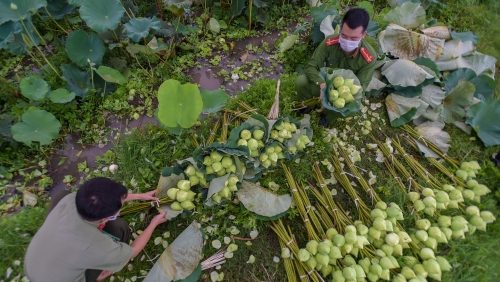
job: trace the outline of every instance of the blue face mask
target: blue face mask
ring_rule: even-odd
[[[361,40],[357,41],[352,41],[345,39],[341,37],[340,38],[339,42],[341,47],[344,51],[349,52],[353,51],[358,48],[359,44]]]

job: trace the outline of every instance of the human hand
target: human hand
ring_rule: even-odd
[[[151,224],[155,224],[155,226],[159,226],[158,225],[167,221],[166,216],[167,211],[165,210],[162,211],[162,212],[154,217],[153,218],[151,222]]]
[[[156,201],[159,199],[155,196],[156,190],[153,190],[151,191],[140,194],[140,196],[141,200],[148,201],[148,200],[152,201]]]
[[[322,83],[320,85],[320,91],[319,98],[322,99],[322,94],[323,90],[326,86],[326,82]]]
[[[98,282],[103,281],[107,278],[113,274],[113,272],[108,270],[103,270],[96,280]]]

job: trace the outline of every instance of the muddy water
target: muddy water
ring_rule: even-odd
[[[52,157],[50,162],[51,168],[49,176],[53,179],[54,185],[50,191],[51,195],[60,190],[68,188],[67,184],[63,182],[65,175],[72,175],[75,180],[72,184],[79,183],[79,181],[85,174],[78,171],[78,164],[85,162],[87,162],[87,166],[91,171],[96,169],[96,157],[104,154],[114,146],[114,139],[118,134],[122,134],[134,128],[140,128],[147,123],[152,123],[157,124],[156,119],[145,116],[141,116],[138,120],[134,120],[129,122],[125,119],[108,121],[108,127],[113,129],[108,138],[108,140],[113,140],[106,144],[84,145],[78,143],[78,136],[75,134],[68,135],[65,139],[65,144],[63,148],[58,149]],[[61,162],[64,162],[60,165],[57,165]]]

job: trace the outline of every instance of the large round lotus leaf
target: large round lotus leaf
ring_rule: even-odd
[[[462,56],[462,55],[470,53],[475,50],[475,48],[474,44],[470,41],[465,41],[465,42],[459,39],[454,39],[446,42],[445,43],[443,49],[443,54],[437,59],[440,61],[450,60]]]
[[[54,103],[66,103],[71,101],[74,100],[75,96],[76,96],[75,93],[69,91],[61,88],[50,92],[49,96],[50,100]]]
[[[61,68],[63,71],[63,76],[67,82],[67,86],[66,87],[70,92],[74,92],[79,97],[83,98],[92,91],[89,90],[92,88],[90,73],[87,71],[82,71],[76,66],[72,64],[66,64],[61,66]]]
[[[201,273],[198,270],[203,253],[204,241],[203,235],[198,227],[198,223],[194,221],[165,249],[165,250],[143,281],[146,282],[152,282],[163,281],[167,282],[172,281],[183,281],[191,276],[194,272]],[[196,281],[198,277],[192,277],[192,281]]]
[[[27,38],[29,37],[27,32],[24,29],[20,21],[14,22],[10,21],[0,25],[0,48],[4,48],[8,50],[12,53],[18,55],[22,55],[27,54],[26,49],[30,49],[23,39],[23,35]],[[24,23],[34,41],[35,46],[39,44],[39,37],[34,33],[33,26],[29,22],[25,20]]]
[[[487,147],[496,145],[500,145],[500,123],[498,122],[498,118],[500,115],[500,100],[494,99],[489,99],[475,104],[470,107],[467,113],[467,118],[466,123],[472,126],[473,129],[475,130],[479,137]]]
[[[396,24],[390,24],[383,32],[379,33],[379,40],[383,53],[389,53],[399,58],[413,60],[419,57],[429,58],[435,60],[441,56],[445,40],[424,35],[416,32],[410,31]]]
[[[385,64],[382,69],[382,74],[386,77],[390,84],[404,87],[411,86],[416,86],[422,83],[427,79],[431,79],[434,78],[434,75],[429,73],[423,68],[412,61],[400,59],[391,61]]]
[[[415,131],[421,136],[430,141],[439,148],[442,153],[446,153],[451,145],[449,143],[451,138],[449,134],[445,131],[443,131],[445,124],[441,122],[435,122],[427,121],[415,127]],[[439,156],[426,146],[426,143],[421,141],[423,140],[415,140],[420,150],[424,153],[425,157],[431,157],[438,158]]]
[[[151,28],[156,30],[160,29],[160,21],[155,17],[151,18],[134,18],[124,25],[124,27],[127,31],[127,36],[133,40],[133,41],[138,42],[143,38],[147,37]]]
[[[159,110],[158,115],[159,120],[168,127],[175,127],[180,126],[184,128],[188,128],[194,125],[202,111],[203,103],[198,87],[194,84],[189,83],[183,84],[176,80],[170,79],[161,84],[158,93]]]
[[[17,123],[12,126],[11,131],[13,137],[16,141],[25,143],[26,145],[31,146],[32,141],[38,142],[42,145],[47,145],[51,143],[53,139],[58,136],[61,124],[55,117],[54,115],[44,110],[29,110],[22,115],[22,122]]]
[[[193,0],[163,0],[163,2],[169,11],[171,11],[174,15],[179,17],[185,14],[190,12],[190,8],[193,2]]]
[[[479,37],[475,35],[471,32],[470,31],[466,32],[459,32],[451,31],[451,37],[454,39],[459,39],[464,42],[469,41],[473,42],[471,43],[473,44],[477,44]]]
[[[417,98],[407,98],[399,95],[391,94],[386,97],[385,102],[391,126],[396,127],[400,126],[407,123],[412,120],[421,104]]]
[[[36,13],[38,9],[42,7],[47,6],[47,0],[2,0],[0,3],[0,25],[8,21],[19,21],[20,18],[25,19],[29,19],[32,14]],[[17,9],[11,9],[12,5],[16,5]]]
[[[422,88],[422,92],[420,98],[427,103],[433,108],[435,108],[442,104],[442,101],[445,97],[445,91],[439,86],[432,84],[433,85],[428,85]]]
[[[100,65],[105,52],[105,46],[102,40],[94,33],[88,34],[82,30],[76,30],[69,34],[67,39],[65,48],[68,56],[72,62],[76,64],[81,67],[89,67],[89,61],[98,65]]]
[[[3,114],[1,115],[0,116],[0,136],[4,136],[6,138],[11,138],[12,134],[11,135],[11,130],[13,118],[8,114]]]
[[[119,0],[108,0],[104,1],[100,0],[85,0],[79,11],[81,17],[87,24],[91,29],[99,33],[104,32],[108,29],[112,30],[116,29],[124,13],[124,9],[123,6]]]
[[[121,85],[125,83],[126,83],[127,79],[118,71],[112,68],[104,66],[100,66],[96,71],[96,73],[100,75],[106,82],[117,83]]]
[[[22,94],[29,99],[37,101],[43,99],[48,91],[49,91],[49,87],[47,83],[43,79],[34,77],[32,76],[27,76],[29,77],[24,77],[21,81],[20,85],[21,91]]]
[[[47,18],[51,16],[56,19],[61,19],[66,15],[72,13],[75,7],[66,1],[62,0],[47,0],[48,4],[46,8],[50,14],[50,16],[44,8],[40,9],[39,12],[43,17]]]
[[[81,7],[79,6],[83,6],[82,5],[85,0],[68,0],[68,3],[71,5]]]
[[[443,26],[434,26],[422,30],[423,33],[428,36],[441,39],[445,39],[446,40],[451,39],[451,35],[450,32],[447,27]]]
[[[224,107],[228,99],[228,95],[227,94],[224,90],[217,89],[212,91],[206,90],[201,91],[201,95],[203,103],[202,113],[203,112],[210,113],[214,113],[219,111],[220,110]]]
[[[15,22],[10,21],[8,22],[0,25],[0,49],[6,48],[6,46],[14,40],[15,29]]]
[[[459,68],[469,68],[475,71],[478,76],[484,74],[494,78],[496,58],[492,56],[479,53],[473,55],[455,58],[448,60],[440,60],[436,61],[436,65],[440,71],[444,71],[455,70]]]
[[[388,13],[384,17],[384,21],[402,26],[408,29],[413,28],[417,28],[422,24],[426,23],[426,14],[424,8],[419,5],[421,4],[416,4],[411,2],[407,2],[393,9]]]
[[[245,208],[259,215],[267,217],[272,217],[285,212],[290,208],[292,199],[289,194],[282,195],[278,195],[274,193],[269,190],[247,181],[243,181],[240,190],[236,194],[241,203],[245,206]]]
[[[443,118],[446,123],[453,123],[456,121],[461,121],[465,118],[466,112],[465,108],[472,105],[474,97],[475,90],[475,86],[470,82],[466,81],[465,79],[461,79],[458,83],[448,94],[445,98],[443,102],[443,107],[442,114]]]

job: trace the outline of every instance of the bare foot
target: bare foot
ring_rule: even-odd
[[[99,282],[104,280],[113,274],[113,272],[108,270],[103,270],[99,276],[96,281]]]

